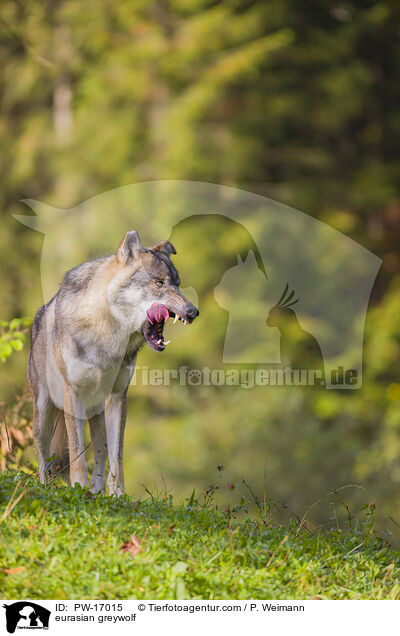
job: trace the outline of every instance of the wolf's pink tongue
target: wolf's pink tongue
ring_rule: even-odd
[[[147,316],[149,320],[152,324],[155,322],[167,321],[169,317],[169,312],[167,308],[163,304],[159,303],[154,303],[147,311]]]

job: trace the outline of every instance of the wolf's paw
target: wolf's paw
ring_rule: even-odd
[[[93,474],[89,484],[91,492],[94,494],[103,493],[105,492],[105,477],[101,475],[99,475]]]
[[[108,491],[110,496],[120,497],[121,496],[125,494],[125,487],[117,484],[112,484],[108,483]]]
[[[110,472],[107,481],[108,491],[110,496],[114,496],[119,497],[125,494],[124,484],[123,480],[119,480],[118,477]]]

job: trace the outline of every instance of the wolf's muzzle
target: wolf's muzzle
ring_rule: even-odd
[[[186,310],[186,316],[189,322],[191,322],[196,318],[197,318],[199,314],[199,309],[192,305]]]

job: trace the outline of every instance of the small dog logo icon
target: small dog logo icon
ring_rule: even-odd
[[[20,601],[9,605],[5,604],[3,606],[6,611],[6,626],[8,633],[13,634],[17,628],[20,629],[48,629],[49,619],[51,612],[45,608],[35,603],[28,601]]]

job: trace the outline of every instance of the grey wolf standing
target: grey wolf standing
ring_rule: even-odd
[[[179,275],[170,258],[177,251],[169,241],[163,241],[150,248],[143,248],[136,231],[130,231],[123,238],[116,253],[84,263],[67,272],[56,296],[38,311],[32,327],[31,349],[28,364],[28,377],[33,400],[33,431],[40,462],[39,476],[43,484],[56,469],[65,477],[69,467],[71,485],[87,486],[87,466],[84,454],[84,423],[88,418],[94,453],[94,470],[90,482],[91,490],[96,493],[105,491],[105,467],[108,447],[109,473],[107,482],[109,494],[120,495],[124,493],[123,461],[123,440],[127,409],[127,391],[134,369],[138,350],[145,343],[155,351],[164,351],[168,343],[163,338],[164,323],[170,317],[190,324],[200,312],[179,291]],[[55,459],[50,462],[45,460],[54,455]]]

